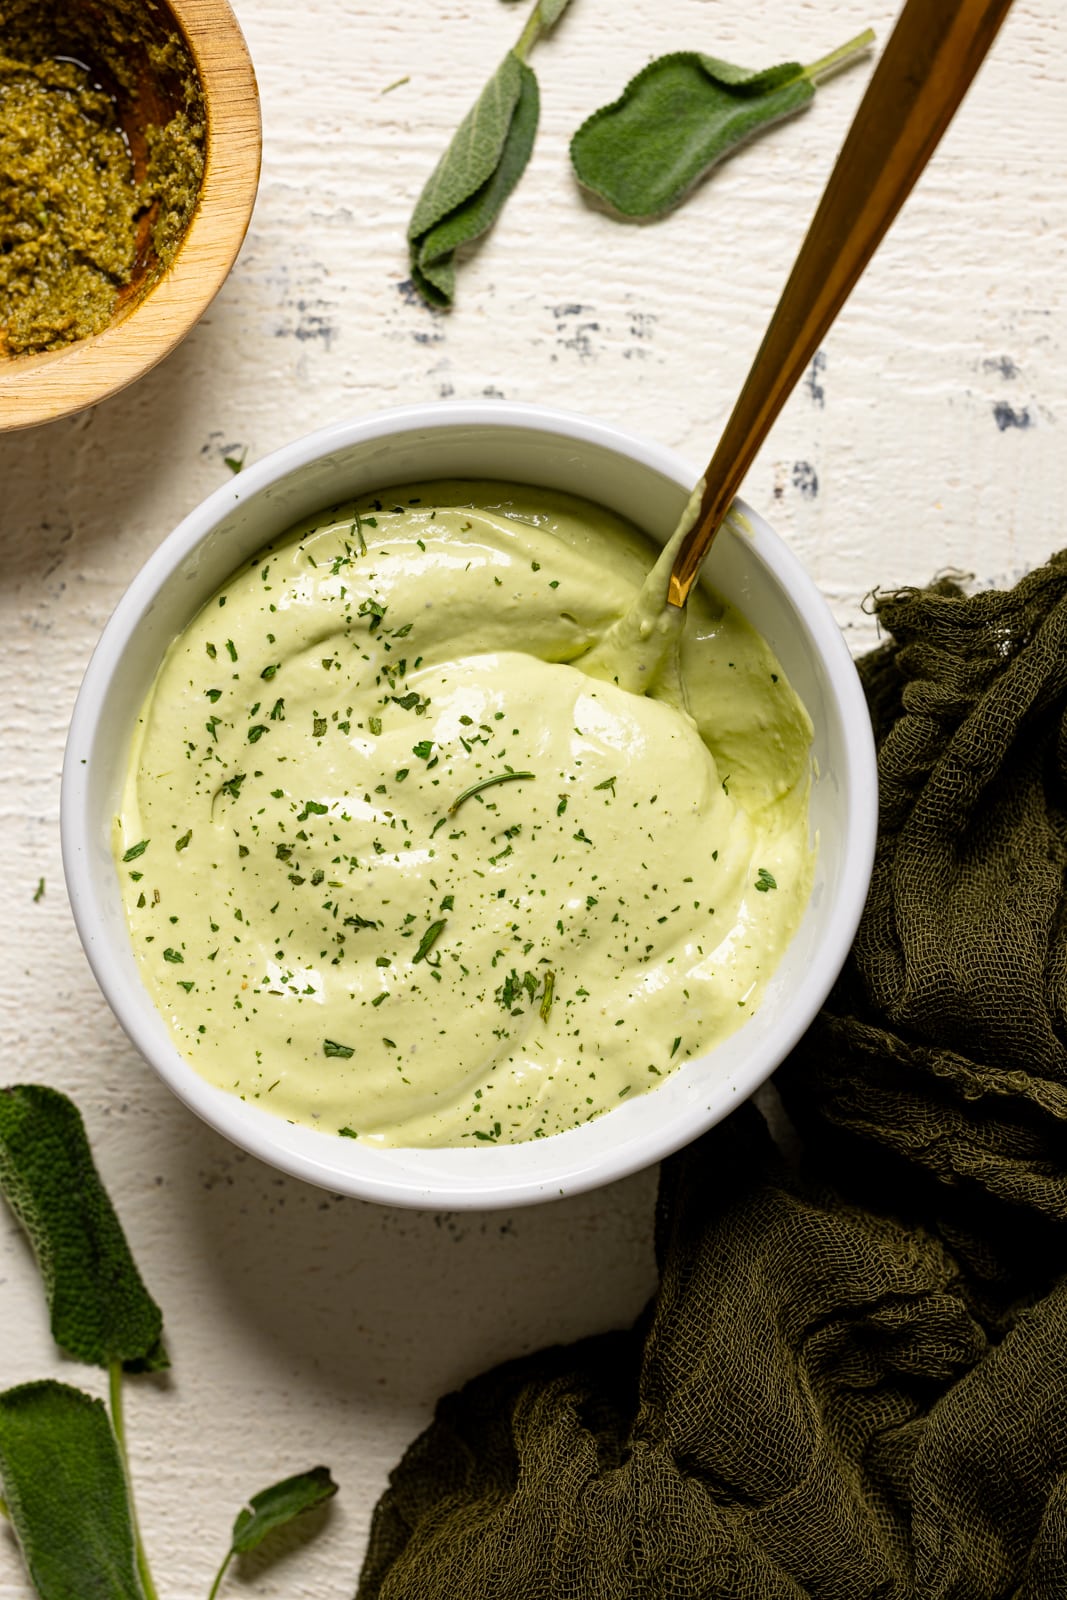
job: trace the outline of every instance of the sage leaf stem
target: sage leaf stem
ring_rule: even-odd
[[[875,43],[874,29],[868,28],[851,40],[804,69],[807,77],[815,84],[821,83],[839,71],[851,66],[860,56],[868,51]]]
[[[232,1546],[227,1552],[216,1574],[208,1595],[208,1600],[215,1600],[223,1580],[235,1553]]]
[[[508,52],[459,126],[419,196],[408,227],[409,259],[413,285],[428,304],[439,309],[452,306],[455,288],[455,252],[487,232],[525,170],[532,150],[538,125],[540,101],[536,76],[525,62],[528,53],[542,33],[557,21],[569,0],[538,0],[514,48]]]
[[[528,51],[542,34],[554,25],[568,5],[569,0],[538,0],[526,23],[514,50],[521,60],[525,60]]]
[[[676,52],[655,59],[629,82],[618,99],[594,112],[573,135],[570,150],[573,170],[580,183],[606,201],[620,217],[644,221],[676,207],[717,162],[768,127],[805,109],[815,96],[815,84],[854,62],[869,49],[875,37],[870,29],[808,67],[793,61],[756,72],[693,51]]]
[[[120,1363],[114,1361],[109,1367],[109,1401],[112,1427],[126,1484],[127,1502],[134,1543],[135,1562],[146,1600],[160,1600],[152,1578],[146,1553],[141,1536],[134,1495],[127,1448],[122,1386],[123,1380],[123,1369]]]

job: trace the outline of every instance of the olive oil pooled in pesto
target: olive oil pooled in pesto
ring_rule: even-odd
[[[632,605],[657,551],[614,514],[559,492],[451,481],[396,488],[309,520],[236,573],[171,646],[139,718],[115,844],[134,947],[145,981],[183,1053],[207,1079],[287,1118],[374,1145],[477,1145],[539,1138],[572,1128],[642,1092],[731,1032],[752,1012],[806,905],[813,871],[807,823],[811,724],[766,645],[732,608],[694,591],[667,687],[639,695],[582,667]]]

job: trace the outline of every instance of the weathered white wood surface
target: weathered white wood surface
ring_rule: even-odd
[[[641,431],[703,463],[754,350],[867,75],[865,67],[829,82],[808,112],[728,163],[680,212],[653,227],[620,226],[578,195],[567,168],[568,134],[652,55],[687,46],[755,65],[793,56],[812,60],[872,23],[884,40],[895,9],[884,0],[579,0],[533,58],[544,96],[534,161],[495,232],[461,272],[456,312],[433,317],[407,291],[403,232],[414,198],[449,133],[520,26],[519,12],[494,0],[237,0],[264,97],[265,153],[259,202],[244,253],[213,309],[177,353],[137,386],[91,413],[0,442],[0,649],[3,655],[3,1081],[44,1080],[76,1096],[138,1257],[165,1310],[174,1367],[169,1380],[130,1385],[129,1418],[139,1503],[162,1600],[202,1597],[242,1497],[291,1469],[329,1462],[342,1487],[319,1537],[277,1564],[230,1577],[230,1594],[338,1597],[352,1594],[370,1510],[390,1467],[443,1390],[503,1357],[629,1320],[651,1290],[652,1173],[573,1202],[510,1215],[432,1216],[378,1210],[277,1177],[194,1122],[137,1060],[97,992],[75,937],[61,881],[57,817],[63,736],[79,680],[99,630],[128,579],[179,517],[228,476],[224,455],[257,457],[316,425],[412,399],[493,395],[566,404]],[[947,567],[1005,581],[1067,542],[1067,246],[1067,14],[1057,0],[1018,0],[995,50],[931,167],[750,475],[746,495],[794,543],[859,649],[874,637],[860,601],[873,586],[924,580]],[[55,1359],[28,1250],[5,1214],[0,1217],[0,1384],[56,1373],[99,1390],[99,1376]],[[0,1600],[29,1595],[13,1542],[0,1533]]]

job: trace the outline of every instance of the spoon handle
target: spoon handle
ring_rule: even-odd
[[[761,444],[947,128],[1010,6],[1011,0],[907,0],[857,111],[818,208],[754,362],[705,475],[706,486],[697,522],[678,550],[667,597],[674,606],[683,606],[703,559]]]

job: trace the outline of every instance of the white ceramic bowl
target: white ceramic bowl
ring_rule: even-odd
[[[416,405],[325,429],[275,452],[214,493],[167,538],[125,592],[90,662],[72,718],[63,772],[61,826],[65,873],[78,932],[99,985],[131,1040],[185,1104],[226,1137],[277,1168],[333,1190],[385,1203],[437,1209],[510,1207],[564,1196],[607,1183],[657,1161],[718,1122],[766,1080],[808,1026],[843,964],[863,906],[872,865],[876,819],[876,780],[872,732],[860,684],[842,636],[814,585],[769,527],[746,507],[751,535],[722,531],[709,562],[712,585],[743,612],[770,643],[811,716],[815,731],[811,823],[819,842],[811,904],[756,1013],[731,1038],[668,1077],[659,1087],[576,1129],[542,1141],[474,1149],[374,1149],[288,1122],[209,1084],[180,1056],[138,973],[127,930],[110,840],[136,715],[168,644],[240,563],[301,518],[348,496],[417,479],[469,476],[539,484],[585,496],[629,517],[661,543],[675,526],[697,473],[674,454],[595,420],[546,408],[496,403]]]

